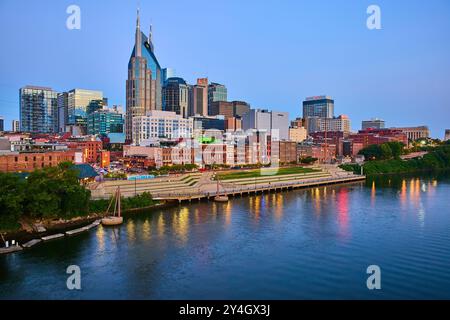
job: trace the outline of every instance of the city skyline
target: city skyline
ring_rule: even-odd
[[[174,5],[154,1],[141,4],[141,22],[144,33],[153,23],[155,51],[163,66],[175,68],[178,76],[193,84],[196,78],[204,77],[227,86],[230,100],[243,100],[258,108],[290,112],[291,119],[301,116],[302,102],[307,96],[325,94],[334,97],[339,114],[349,114],[353,123],[353,130],[358,129],[361,121],[376,117],[384,119],[389,127],[429,125],[433,137],[442,138],[449,125],[444,122],[450,116],[445,94],[445,84],[449,82],[450,62],[446,58],[450,53],[449,45],[441,43],[442,36],[450,29],[448,3],[437,1],[423,8],[418,2],[395,4],[378,1],[382,11],[383,30],[370,30],[365,27],[367,2],[357,1],[338,5],[325,1],[330,9],[319,26],[312,23],[315,17],[323,13],[324,0],[319,5],[285,2],[277,7],[273,14],[274,19],[265,23],[266,28],[257,29],[263,25],[263,19],[249,17],[247,22],[237,18],[248,13],[254,2],[240,5],[241,12],[236,12],[237,4],[233,2],[217,5],[210,4],[197,14],[206,16],[206,21],[215,22],[208,14],[215,8],[224,11],[218,20],[229,19],[234,23],[227,28],[214,25],[213,31],[220,33],[225,49],[205,36],[202,41],[193,36],[183,36],[178,31],[195,29],[197,22],[185,24],[186,18],[177,14],[169,22],[163,19]],[[5,35],[12,48],[1,52],[2,78],[0,82],[0,115],[4,116],[7,130],[13,119],[19,119],[18,89],[26,85],[48,86],[59,92],[75,87],[103,91],[113,104],[125,105],[126,64],[133,44],[134,24],[137,4],[117,2],[94,4],[79,0],[82,16],[81,30],[69,30],[65,27],[67,3],[63,2],[43,12],[38,4],[5,1],[0,4],[2,30],[15,30]],[[276,68],[257,68],[257,62],[262,63],[279,50]],[[271,6],[260,3],[255,10],[262,15]],[[323,53],[322,46],[335,49],[332,56]],[[42,50],[33,50],[33,56],[25,48],[42,45]],[[13,19],[2,13],[21,10]],[[54,43],[54,51],[47,41],[53,36],[59,40]],[[270,46],[270,54],[258,51],[261,46]],[[286,25],[295,29],[285,33],[280,32]],[[108,17],[107,22],[97,16],[100,11]],[[97,38],[105,42],[92,49]],[[409,41],[411,34],[416,35],[420,41]],[[28,43],[18,42],[24,35]],[[426,26],[419,23],[420,19],[428,21]],[[315,50],[307,51],[306,46],[314,46]],[[45,38],[37,36],[44,33],[50,36]],[[411,12],[419,18],[411,19]],[[395,43],[397,51],[391,50]],[[236,28],[243,28],[240,34]],[[288,19],[282,19],[284,13]]]

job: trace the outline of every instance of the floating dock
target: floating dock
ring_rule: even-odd
[[[51,236],[47,236],[40,238],[44,241],[49,241],[57,239],[64,237],[64,234],[60,233],[59,234],[49,235]]]
[[[18,245],[8,247],[0,248],[0,254],[5,254],[21,251],[24,249],[22,247]]]
[[[27,242],[21,247],[26,248],[30,248],[43,241],[41,240],[43,239],[34,239],[32,240]]]
[[[87,227],[83,227],[81,228],[75,229],[65,232],[65,235],[70,236],[82,233],[83,232],[85,232],[89,230]]]

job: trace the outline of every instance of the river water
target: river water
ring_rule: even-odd
[[[123,226],[113,229],[100,227],[84,234],[39,245],[31,250],[0,257],[0,299],[289,299],[450,299],[450,179],[448,175],[419,177],[385,177],[360,183],[236,198],[226,203],[201,202],[135,215],[126,219]],[[66,268],[71,265],[79,265],[81,273],[81,290],[68,290]],[[381,290],[367,289],[367,268],[371,265],[378,265],[381,271]]]

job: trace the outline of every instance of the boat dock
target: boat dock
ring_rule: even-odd
[[[23,245],[21,246],[24,248],[30,248],[36,245],[37,244],[42,242],[42,239],[34,239],[32,240],[27,242]]]
[[[64,237],[64,234],[60,233],[58,234],[57,234],[46,236],[41,238],[44,242],[47,241],[49,241],[57,239]]]

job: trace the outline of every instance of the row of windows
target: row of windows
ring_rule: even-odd
[[[63,158],[59,156],[58,156],[54,158],[56,159],[54,160],[58,161],[63,160]],[[25,156],[24,159],[25,162],[27,162],[29,161],[29,157],[27,156]],[[48,156],[48,161],[53,161],[53,157],[52,156]],[[33,156],[32,159],[33,162],[37,161],[37,157],[35,156]],[[19,157],[16,156],[14,159],[15,162],[17,162],[19,161]],[[45,157],[43,156],[39,157],[41,158],[40,161],[44,161],[45,159]],[[72,158],[73,161],[74,159],[74,157],[70,157]]]

